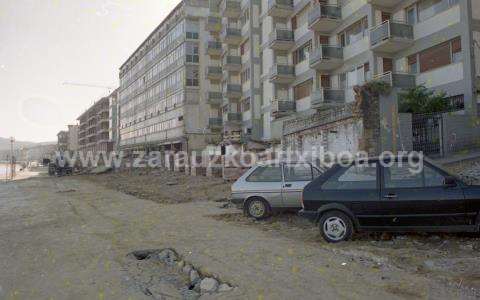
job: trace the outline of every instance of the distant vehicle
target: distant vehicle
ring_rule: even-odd
[[[315,166],[310,163],[277,163],[270,161],[258,164],[250,169],[237,180],[232,186],[231,202],[244,209],[247,215],[256,219],[264,219],[270,216],[273,211],[289,209],[299,210],[301,206],[300,200],[303,188],[311,181],[322,173],[325,169]]]
[[[50,176],[59,176],[72,175],[73,173],[73,169],[70,165],[68,161],[62,156],[57,156],[54,161],[49,163],[48,166],[48,172]]]
[[[407,232],[413,231],[434,232],[479,232],[480,216],[480,186],[468,186],[461,180],[453,176],[425,158],[420,172],[414,172],[406,160],[397,158],[394,163],[391,159],[388,164],[380,164],[379,159],[371,159],[363,163],[353,163],[347,167],[337,164],[306,186],[303,193],[302,210],[298,213],[318,224],[322,237],[329,242],[338,242],[350,239],[355,231],[384,231]]]

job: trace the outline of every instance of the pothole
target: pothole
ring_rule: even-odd
[[[207,274],[182,258],[174,249],[167,248],[165,249],[150,249],[133,251],[127,255],[128,258],[126,271],[128,272],[129,276],[125,278],[125,283],[134,288],[139,289],[142,293],[155,299],[173,298],[190,299],[197,299],[201,296],[207,294],[213,295],[220,293],[227,293],[232,291],[236,288],[228,283],[211,274]]]

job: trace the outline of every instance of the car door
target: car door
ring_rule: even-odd
[[[303,189],[308,183],[312,181],[313,177],[313,172],[312,165],[307,163],[287,163],[283,165],[283,177],[282,196],[283,202],[285,207],[300,208],[301,204],[300,200],[302,195]]]
[[[444,181],[447,174],[425,162],[423,168],[420,170],[413,168],[406,162],[396,162],[388,166],[383,167],[383,178],[381,194],[381,204],[377,213],[384,216],[383,220],[385,226],[404,227],[428,227],[454,225],[465,225],[467,221],[465,202],[463,191],[459,185],[455,186],[445,186]]]
[[[379,177],[379,170],[378,163],[374,162],[360,162],[347,166],[337,166],[337,168],[331,176],[323,182],[319,195],[320,201],[324,204],[337,203],[345,206],[354,213],[361,226],[376,226],[377,219],[372,216],[371,211],[371,207],[377,207],[379,203],[380,184]]]
[[[245,180],[246,194],[246,198],[253,196],[259,196],[263,198],[268,201],[271,207],[283,207],[282,192],[282,170],[280,165],[264,165],[256,167],[252,172]]]

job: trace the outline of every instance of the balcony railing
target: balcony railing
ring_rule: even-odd
[[[218,117],[214,118],[209,118],[209,127],[212,128],[219,128],[223,126],[223,122],[222,118]]]
[[[238,113],[230,112],[228,113],[227,114],[227,121],[232,122],[240,122],[242,121],[242,117],[241,113]]]
[[[295,67],[290,65],[275,64],[275,65],[271,67],[270,72],[270,79],[272,82],[279,83],[288,83],[292,82],[295,78]]]
[[[414,38],[413,27],[412,25],[400,22],[388,20],[370,29],[370,42],[371,48],[378,51],[390,53],[394,53],[402,50],[410,46],[413,44]]]
[[[229,44],[240,43],[241,39],[242,39],[241,30],[241,29],[229,27],[224,27],[221,33],[221,38],[223,39],[225,43]]]
[[[341,11],[341,7],[332,5],[320,4],[316,4],[313,9],[309,12],[308,18],[308,22],[310,29],[322,32],[330,32],[336,28],[341,22],[342,16]]]
[[[240,1],[236,0],[223,0],[220,4],[220,12],[223,16],[231,18],[238,18],[241,14],[241,6]]]
[[[207,31],[218,32],[221,30],[221,25],[222,25],[220,17],[210,16],[208,16],[206,24],[206,29]]]
[[[222,68],[220,67],[212,66],[208,66],[206,70],[206,77],[212,80],[219,80],[221,79],[223,74],[222,72]]]
[[[241,57],[239,56],[226,55],[223,59],[223,65],[226,71],[240,71],[242,62]]]
[[[207,92],[206,98],[207,96],[207,102],[211,105],[221,105],[223,101],[223,94],[220,92]]]
[[[343,48],[338,46],[320,45],[315,50],[310,56],[310,67],[321,70],[330,70],[338,67],[343,64]]]
[[[387,83],[391,86],[395,88],[407,89],[414,88],[416,85],[416,80],[415,75],[411,74],[404,73],[400,73],[386,72],[386,73],[375,75],[372,80],[375,81],[382,81]]]
[[[370,0],[370,2],[372,5],[384,7],[388,8],[392,8],[397,6],[399,4],[405,0]]]
[[[227,84],[225,88],[226,97],[229,98],[240,98],[242,94],[242,86],[239,84]]]
[[[206,46],[208,55],[217,56],[221,55],[222,51],[222,43],[220,42],[213,41],[209,41]]]
[[[294,35],[293,31],[286,29],[275,29],[270,33],[269,40],[269,46],[274,49],[281,50],[288,50],[293,47],[295,43],[294,40]]]
[[[282,115],[290,113],[294,111],[296,106],[294,101],[286,100],[276,99],[272,101],[271,108],[272,115],[277,116],[282,116]]]
[[[294,7],[294,5],[293,0],[269,0],[268,3],[268,15],[272,17],[279,17],[284,18],[289,16],[293,13]]]
[[[311,98],[311,102],[312,108],[316,108],[319,109],[324,108],[328,108],[334,106],[343,105],[345,102],[345,90],[324,88],[321,88],[313,91]]]

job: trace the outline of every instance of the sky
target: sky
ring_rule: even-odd
[[[56,134],[61,130],[67,130],[67,124],[76,124],[78,116],[97,100],[108,94],[108,88],[95,88],[65,85],[65,82],[111,87],[118,87],[118,69],[133,52],[181,0],[0,0],[0,137],[14,137],[18,140],[39,142],[56,141]]]

